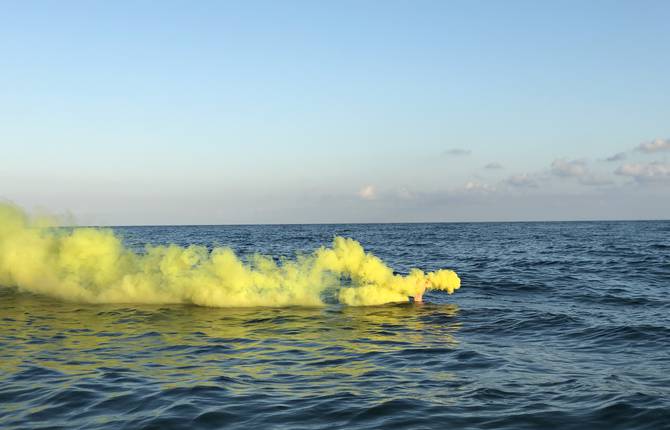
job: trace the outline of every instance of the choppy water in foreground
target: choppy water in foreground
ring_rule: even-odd
[[[401,273],[414,266],[429,270],[452,267],[462,277],[463,287],[452,296],[437,292],[427,293],[428,304],[369,307],[219,309],[185,306],[88,305],[64,303],[0,288],[0,428],[168,429],[173,428],[347,428],[573,428],[652,429],[670,428],[670,222],[587,222],[581,223],[520,223],[164,227],[118,227],[128,244],[139,249],[146,243],[229,245],[244,256],[254,252],[288,256],[329,243],[335,234],[355,238]]]

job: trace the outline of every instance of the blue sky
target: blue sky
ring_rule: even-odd
[[[116,224],[446,221],[670,218],[670,31],[670,3],[665,1],[521,2],[466,1],[210,2],[0,1],[0,197],[29,208],[72,213],[81,223]]]

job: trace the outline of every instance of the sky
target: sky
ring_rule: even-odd
[[[632,219],[670,219],[670,1],[638,1],[296,1],[0,1],[0,198],[34,211],[71,214],[81,224],[104,225],[468,221]]]

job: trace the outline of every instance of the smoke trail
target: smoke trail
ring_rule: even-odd
[[[124,303],[153,304],[186,303],[216,307],[268,306],[318,306],[324,304],[323,297],[326,292],[332,292],[340,302],[349,305],[371,305],[407,301],[408,297],[422,293],[424,288],[443,290],[451,293],[460,287],[460,280],[454,271],[444,270],[428,273],[414,268],[407,276],[397,275],[379,258],[365,251],[356,240],[336,237],[330,248],[322,247],[307,255],[299,255],[293,260],[284,259],[278,264],[270,257],[256,254],[244,264],[230,248],[215,248],[210,252],[202,246],[147,246],[144,254],[138,254],[126,248],[112,230],[95,228],[57,229],[45,227],[39,220],[31,219],[22,209],[10,204],[0,202],[0,285],[70,301],[94,303]]]

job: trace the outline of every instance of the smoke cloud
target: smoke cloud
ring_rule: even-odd
[[[143,254],[127,249],[111,229],[89,228],[66,229],[49,227],[12,204],[0,203],[0,286],[70,301],[93,303],[176,304],[183,303],[214,307],[281,306],[322,306],[331,298],[343,304],[356,306],[408,301],[408,297],[423,293],[423,288],[445,291],[450,294],[460,287],[460,279],[452,270],[440,270],[428,273],[413,268],[407,276],[396,275],[381,259],[365,251],[354,239],[335,237],[331,247],[322,247],[311,253],[275,262],[271,256],[255,255],[244,262],[229,248],[216,248],[210,251],[200,246],[147,246]]]

